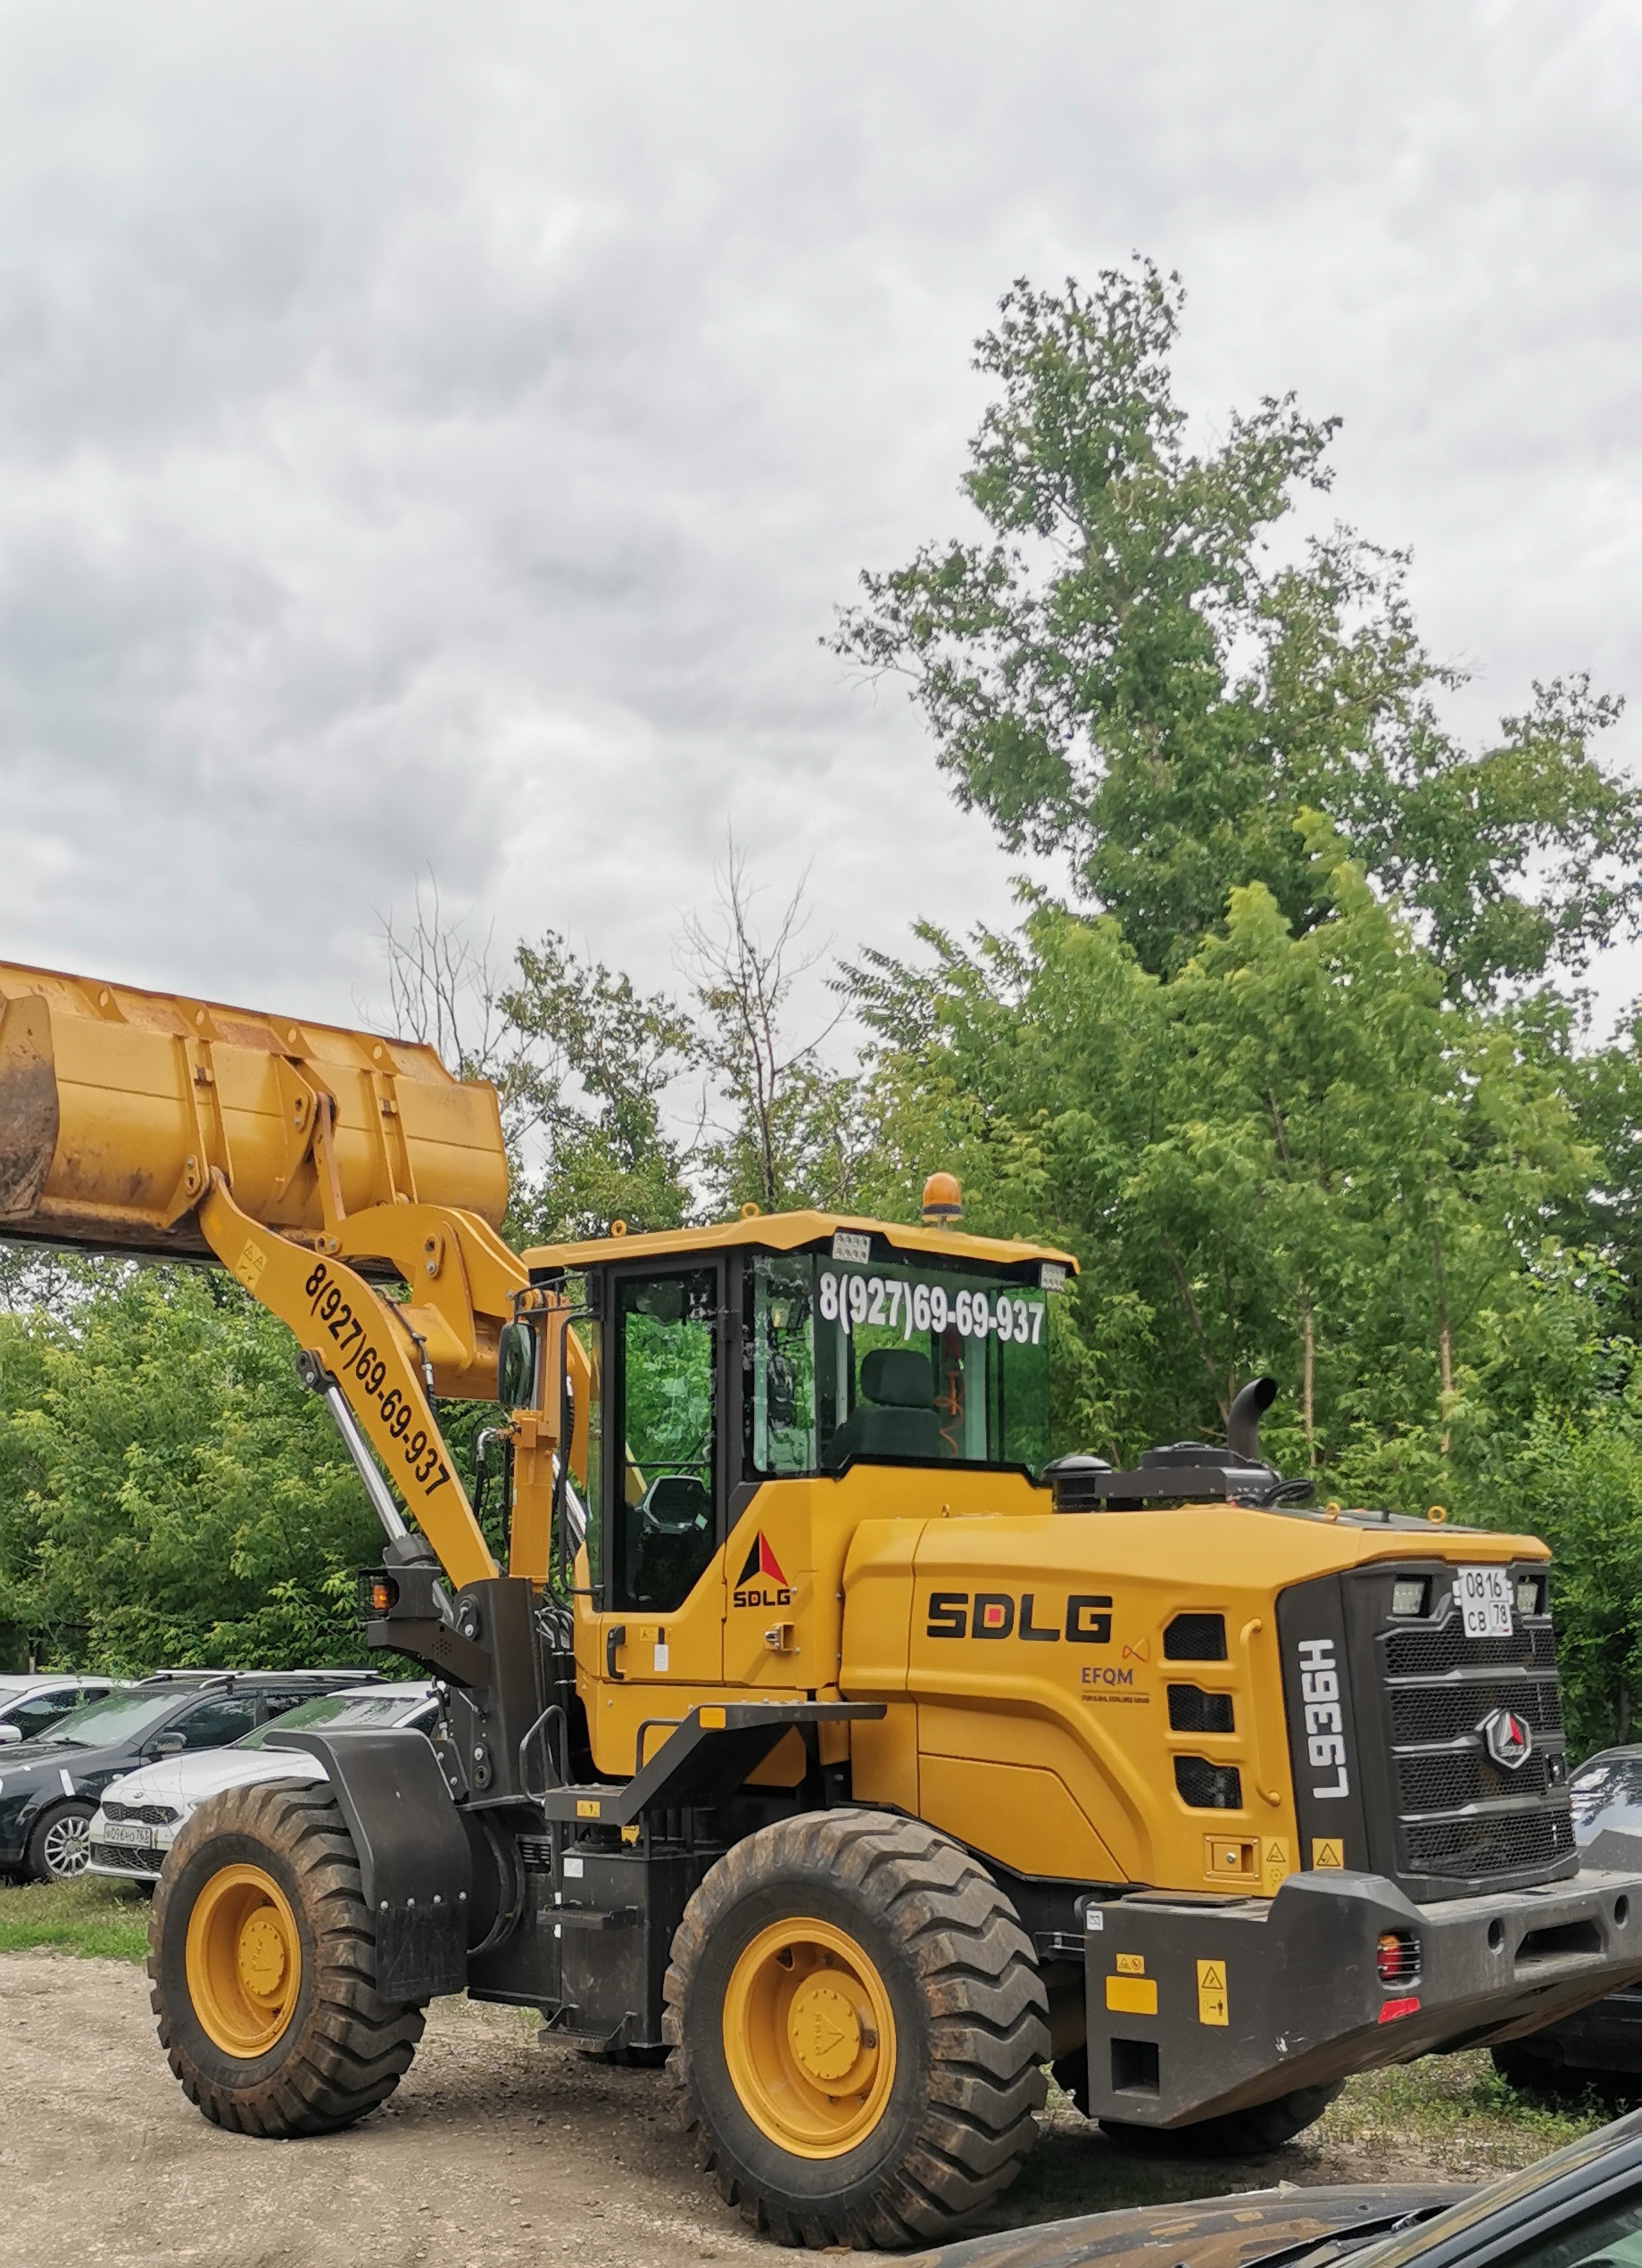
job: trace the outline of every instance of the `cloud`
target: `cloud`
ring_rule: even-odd
[[[1471,722],[1521,703],[1529,678],[1585,665],[1614,687],[1638,683],[1638,25],[1628,9],[1252,5],[825,5],[392,8],[13,11],[0,36],[0,728],[10,956],[343,1016],[381,986],[371,909],[407,901],[419,869],[495,915],[502,937],[551,923],[650,982],[667,980],[680,913],[709,898],[726,824],[777,878],[811,859],[821,923],[842,942],[896,943],[911,917],[1007,919],[1011,862],[946,796],[916,720],[896,687],[860,687],[817,643],[858,573],[965,524],[956,485],[981,398],[968,345],[1012,276],[1090,275],[1140,246],[1184,271],[1191,293],[1182,385],[1205,417],[1294,385],[1313,410],[1345,413],[1335,505],[1374,536],[1416,544],[1416,597],[1437,646],[1476,666]]]

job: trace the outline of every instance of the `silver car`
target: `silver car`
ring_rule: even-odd
[[[325,1779],[323,1765],[310,1753],[266,1747],[270,1734],[304,1729],[431,1728],[437,1716],[436,1689],[427,1681],[346,1687],[302,1702],[224,1748],[165,1757],[110,1783],[88,1828],[90,1873],[154,1883],[177,1832],[203,1800],[231,1787],[270,1781],[317,1782]]]
[[[120,1681],[103,1676],[61,1671],[0,1676],[0,1746],[13,1745],[47,1732],[83,1702],[105,1697]]]

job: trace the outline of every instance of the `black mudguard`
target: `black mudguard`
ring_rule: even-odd
[[[309,1752],[321,1763],[343,1812],[360,1860],[363,1894],[376,1921],[377,1986],[384,1998],[410,2003],[465,1990],[473,1866],[469,1841],[431,1745],[424,1734],[413,1729],[271,1733],[266,1747]]]

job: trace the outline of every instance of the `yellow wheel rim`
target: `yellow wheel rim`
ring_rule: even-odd
[[[867,2138],[883,2113],[892,2086],[896,2059],[895,2026],[888,1994],[875,1964],[847,1933],[817,1918],[796,1916],[767,1927],[751,1941],[735,1963],[727,1984],[723,2009],[723,2038],[728,2073],[743,2107],[767,2138],[796,2156],[819,2160],[842,2156]]]
[[[220,1869],[204,1883],[189,1917],[184,1961],[191,2007],[207,2036],[222,2053],[248,2061],[263,2055],[280,2039],[292,2019],[302,1982],[301,1946],[295,1918],[285,1894],[269,1875],[254,1865],[238,1864]]]

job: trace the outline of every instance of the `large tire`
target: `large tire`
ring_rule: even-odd
[[[28,1841],[25,1872],[37,1882],[62,1883],[76,1880],[85,1873],[90,1858],[89,1826],[97,1807],[82,1800],[71,1800],[54,1806],[37,1820]]]
[[[1185,2155],[1218,2157],[1260,2156],[1280,2148],[1315,2122],[1344,2090],[1344,2081],[1297,2090],[1263,2104],[1203,2120],[1182,2128],[1162,2130],[1101,2119],[1102,2131],[1135,2147],[1172,2148]]]
[[[327,1786],[275,1782],[230,1790],[202,1805],[181,1829],[164,1867],[150,1919],[148,1972],[162,2045],[187,2096],[216,2124],[247,2134],[282,2138],[333,2131],[356,2121],[391,2094],[412,2059],[425,2024],[421,2007],[386,1999],[377,1992],[373,1920],[363,1898],[357,1857],[336,1800]]]
[[[699,2160],[750,2222],[784,2244],[894,2248],[940,2237],[1010,2185],[1033,2140],[1046,2091],[1047,2000],[1030,1943],[1007,1899],[965,1851],[930,1827],[885,1814],[850,1809],[777,1823],[745,1839],[717,1863],[690,1901],[673,1941],[663,2024],[684,2124],[696,2133]]]

